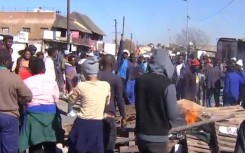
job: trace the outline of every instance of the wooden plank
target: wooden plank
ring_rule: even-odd
[[[238,128],[240,124],[241,123],[233,122],[215,122],[215,126],[218,128],[220,127],[218,126],[231,127],[237,127]]]
[[[138,148],[139,147],[135,145],[133,146],[123,146],[119,148],[119,152],[122,153],[126,153],[139,152]]]
[[[236,106],[232,106],[218,107],[214,107],[204,108],[205,111],[209,111],[222,110],[231,110],[238,109],[242,110],[243,108],[241,106],[237,105]]]
[[[233,148],[222,146],[219,145],[219,151],[229,152],[234,153],[234,149],[236,148]]]
[[[221,133],[216,133],[216,135],[218,138],[219,136],[221,140],[223,136],[224,137],[227,137],[235,139],[238,137],[234,135],[229,135]]]
[[[116,144],[121,144],[126,143],[130,141],[134,141],[136,139],[134,138],[125,138],[121,137],[121,138],[116,139]]]
[[[134,132],[129,132],[129,138],[135,138],[135,136]],[[129,141],[129,146],[131,146],[135,145],[135,141]]]
[[[230,147],[231,148],[235,148],[236,142],[228,142],[221,140],[219,140],[218,143],[220,146]]]
[[[198,140],[203,142],[205,141],[200,140],[198,137],[191,135],[187,134],[186,137],[191,139]]]
[[[194,147],[189,147],[188,145],[188,153],[192,153],[192,151],[198,152],[201,153],[211,153],[211,151],[210,150],[198,148]]]
[[[188,146],[194,146],[202,148],[208,148],[209,150],[209,145],[206,143],[201,141],[195,140],[187,139],[187,142]]]
[[[190,148],[188,147],[193,147],[202,149],[209,150],[210,148],[208,144],[201,144],[197,142],[189,141],[187,139],[187,147]]]
[[[182,126],[175,128],[171,129],[169,133],[179,132],[182,131],[190,129],[196,127],[207,124],[212,123],[219,121],[225,120],[226,119],[235,117],[235,115],[233,114],[230,114],[230,115],[214,118],[212,118],[208,120],[198,122],[188,125]]]
[[[230,142],[236,142],[236,138],[235,137],[223,136],[217,135],[217,140],[220,141],[220,140]]]

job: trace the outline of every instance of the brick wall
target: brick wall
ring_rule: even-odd
[[[53,23],[56,17],[56,13],[54,12],[0,12],[0,33],[2,33],[2,28],[6,27],[9,28],[9,33],[16,36],[19,31],[23,31],[23,28],[28,28],[26,29],[27,31],[30,27],[29,40],[38,40],[42,39],[43,35],[43,30],[47,28],[47,29],[51,29]]]

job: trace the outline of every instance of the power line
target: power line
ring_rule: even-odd
[[[236,0],[232,0],[228,3],[222,8],[215,13],[211,15],[204,19],[202,20],[204,21],[208,20],[219,14],[223,11],[235,1]]]

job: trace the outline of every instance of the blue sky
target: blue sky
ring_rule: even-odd
[[[105,41],[111,42],[114,37],[113,30],[114,32],[114,19],[118,19],[118,31],[121,31],[122,27],[122,17],[125,16],[126,18],[125,37],[130,38],[130,34],[132,31],[134,41],[139,41],[140,44],[152,42],[155,43],[168,43],[171,37],[171,42],[175,42],[176,33],[186,26],[186,2],[182,0],[106,0],[71,0],[71,11],[77,11],[87,15],[107,34]],[[189,0],[190,6],[189,5],[190,27],[200,28],[209,35],[211,44],[216,44],[216,39],[220,37],[226,37],[245,38],[245,0],[236,0],[228,7],[220,13],[210,18],[210,17],[232,0]],[[40,7],[38,6],[53,8],[60,11],[65,14],[66,10],[66,0],[0,0],[0,10],[3,6],[7,10],[16,8],[16,10],[26,10],[27,7],[31,8]]]

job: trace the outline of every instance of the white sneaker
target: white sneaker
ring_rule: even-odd
[[[74,117],[78,116],[77,115],[73,110],[71,112],[67,114],[67,116]]]

